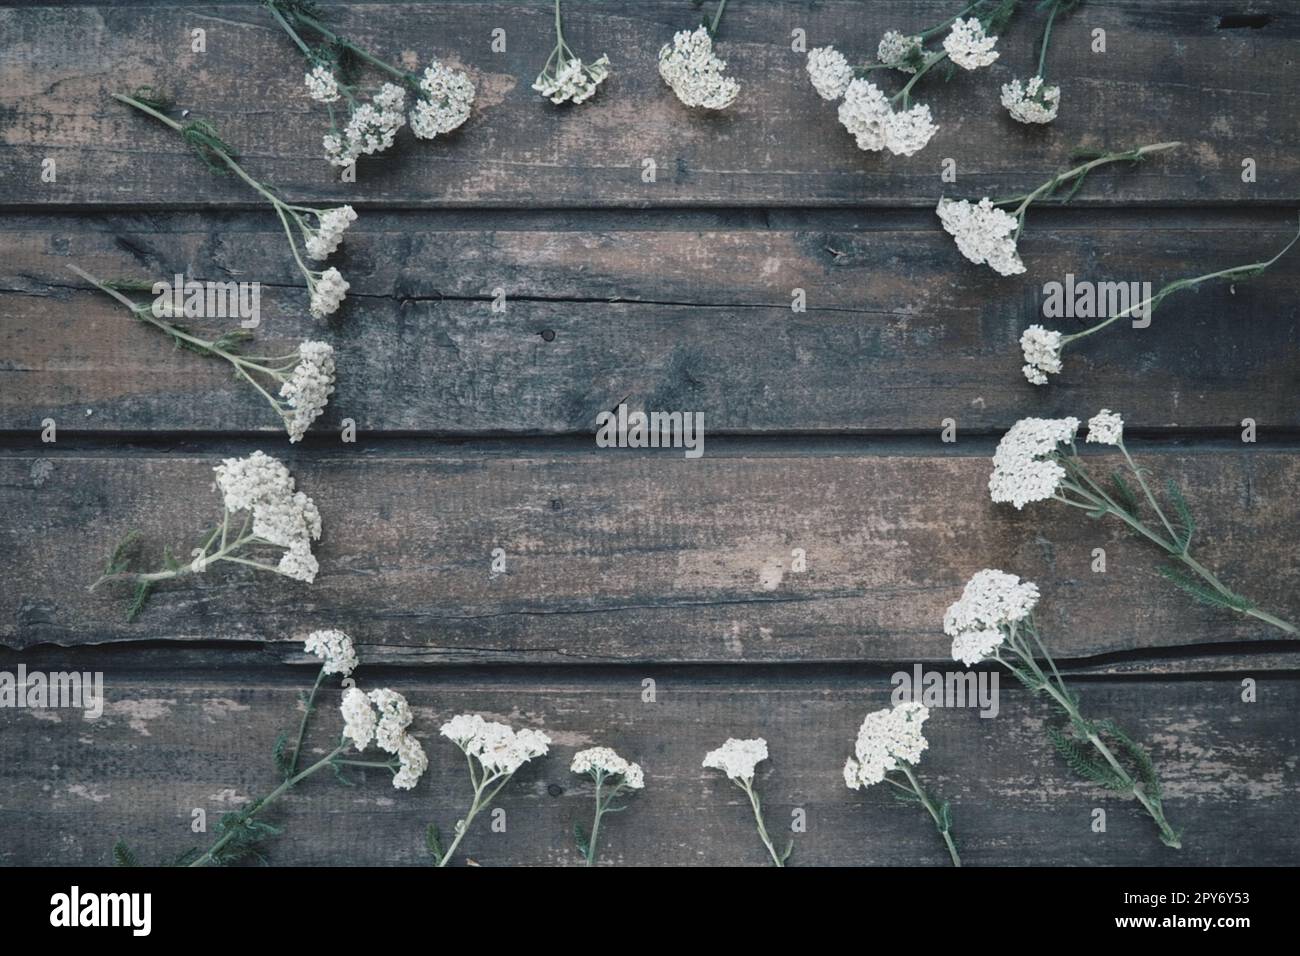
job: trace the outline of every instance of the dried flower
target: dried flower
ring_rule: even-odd
[[[685,106],[721,110],[733,104],[738,94],[739,86],[735,80],[723,74],[727,64],[714,54],[712,36],[707,28],[702,25],[693,31],[681,31],[675,34],[672,43],[664,46],[659,53],[659,74]]]
[[[813,49],[808,52],[806,67],[810,79],[819,96],[824,100],[833,101],[843,96],[853,79],[853,71],[844,56],[835,50],[832,45]]]
[[[971,70],[990,65],[998,59],[999,53],[993,50],[998,38],[986,35],[984,26],[979,19],[973,17],[965,20],[959,19],[953,23],[951,31],[943,42],[943,47],[952,61],[964,69]]]
[[[1043,77],[1035,75],[1022,86],[1021,82],[1018,78],[1002,86],[1001,103],[1015,120],[1027,124],[1045,124],[1054,120],[1058,113],[1060,97],[1060,86],[1050,86],[1045,84]]]

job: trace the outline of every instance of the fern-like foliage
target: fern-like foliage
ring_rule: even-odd
[[[573,830],[576,846],[580,853],[586,858],[591,852],[590,841],[590,836],[586,829],[581,822],[575,821]]]
[[[1108,718],[1097,722],[1097,727],[1117,744],[1120,749],[1131,759],[1138,779],[1143,785],[1144,792],[1158,800],[1162,797],[1162,788],[1153,763],[1145,750],[1131,738],[1112,720]]]
[[[140,865],[137,856],[123,840],[119,839],[112,847],[112,856],[114,865],[120,867],[137,867]]]
[[[293,775],[293,761],[287,753],[288,739],[287,734],[281,733],[277,738],[273,748],[272,756],[274,765],[278,773],[286,779]]]
[[[430,823],[426,829],[425,838],[426,848],[432,857],[436,866],[441,864],[445,853],[439,827],[434,823]]]
[[[1111,474],[1112,496],[1113,500],[1131,517],[1137,518],[1139,507],[1138,496],[1120,472],[1116,471]]]
[[[1100,756],[1095,755],[1076,739],[1055,727],[1048,726],[1047,733],[1053,744],[1067,764],[1076,774],[1107,789],[1119,792],[1130,789],[1128,785]]]
[[[1187,553],[1191,539],[1196,527],[1196,523],[1185,498],[1177,483],[1170,477],[1166,485],[1168,497],[1174,508],[1175,520],[1173,521],[1176,543],[1183,554]]]
[[[1225,594],[1212,587],[1199,578],[1190,574],[1177,565],[1165,564],[1158,568],[1159,573],[1200,602],[1209,606],[1245,612],[1253,608],[1254,604],[1248,599],[1229,590]]]
[[[244,810],[226,813],[222,816],[214,829],[219,841],[229,836],[228,840],[209,857],[215,865],[226,866],[252,858],[265,865],[266,859],[261,851],[261,845],[267,838],[279,835],[282,829],[257,819],[253,815],[259,807],[255,804]]]

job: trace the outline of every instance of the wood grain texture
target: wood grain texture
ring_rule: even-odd
[[[555,108],[528,89],[553,43],[548,3],[328,4],[341,30],[392,58],[424,63],[433,56],[470,70],[479,90],[474,116],[457,134],[428,144],[404,137],[390,154],[363,162],[357,184],[344,185],[318,155],[327,117],[302,92],[302,59],[259,4],[47,7],[0,9],[0,33],[7,38],[0,65],[0,202],[9,205],[99,204],[164,206],[248,203],[250,195],[240,184],[215,178],[188,156],[171,133],[105,98],[144,85],[164,87],[184,106],[213,121],[246,158],[249,170],[295,197],[409,206],[932,205],[944,186],[937,177],[944,157],[958,160],[960,192],[1010,195],[1047,179],[1077,147],[1127,148],[1144,143],[1183,140],[1187,148],[1140,171],[1099,175],[1079,199],[1087,204],[1126,201],[1236,204],[1293,201],[1300,151],[1294,43],[1300,27],[1285,3],[1255,5],[1273,17],[1259,30],[1219,30],[1223,5],[1209,0],[1131,0],[1094,4],[1057,24],[1048,69],[1064,86],[1061,116],[1049,129],[1021,128],[998,106],[999,85],[1033,71],[1042,17],[1023,13],[1000,42],[1001,59],[988,69],[919,87],[941,129],[925,151],[912,159],[860,152],[806,79],[803,56],[791,51],[791,30],[804,29],[810,45],[833,42],[856,60],[871,58],[885,29],[920,30],[953,14],[950,2],[750,2],[727,12],[718,48],[744,87],[738,105],[719,116],[697,115],[679,104],[658,77],[655,62],[660,45],[698,20],[693,8],[680,0],[603,1],[568,10],[567,38],[582,55],[611,54],[614,74],[593,103],[571,110]],[[59,165],[57,183],[40,182],[40,163],[50,157]],[[207,53],[190,53],[190,30],[207,30]],[[490,53],[491,32],[507,28],[507,53]],[[1107,53],[1094,54],[1089,47],[1096,28],[1107,33]],[[1256,159],[1258,182],[1241,182],[1241,162]],[[657,182],[642,183],[642,160],[656,160]]]
[[[1249,284],[1213,284],[1170,297],[1145,330],[1123,322],[1067,353],[1065,373],[1046,389],[1024,382],[1018,336],[1033,321],[1072,331],[1096,320],[1042,318],[1043,283],[1066,279],[1162,283],[1270,256],[1294,235],[1295,222],[1274,214],[1230,218],[1220,229],[1169,216],[1099,214],[1036,219],[1023,243],[1036,281],[1006,280],[963,259],[932,217],[827,216],[767,229],[729,227],[716,216],[683,215],[651,226],[521,217],[484,230],[461,218],[430,228],[421,216],[363,214],[338,261],[353,285],[345,310],[327,327],[306,317],[304,292],[274,217],[242,214],[219,222],[193,216],[15,218],[0,240],[9,275],[0,302],[0,429],[33,430],[48,417],[76,431],[262,431],[274,443],[278,422],[264,400],[220,362],[182,351],[66,270],[72,262],[103,278],[248,280],[264,283],[256,353],[292,352],[302,337],[325,337],[338,348],[338,389],[317,430],[336,433],[344,417],[366,432],[594,434],[596,414],[626,400],[632,408],[702,411],[707,432],[935,431],[950,416],[963,431],[1004,430],[1021,417],[1121,407],[1131,428],[1180,426],[1234,428],[1248,416],[1265,428],[1298,428],[1300,251]],[[805,289],[809,311],[791,312],[791,289]],[[201,321],[215,336],[239,320]],[[492,309],[495,289],[506,291],[506,312]]]
[[[393,457],[364,450],[299,454],[289,459],[299,485],[318,502],[326,532],[317,552],[323,569],[313,586],[235,567],[162,585],[140,621],[123,623],[121,590],[85,592],[116,543],[132,528],[143,532],[149,570],[161,565],[162,548],[185,557],[221,513],[210,475],[218,455],[47,456],[48,474],[33,478],[34,456],[0,460],[0,513],[6,514],[0,574],[15,584],[0,595],[0,642],[12,646],[155,640],[296,642],[312,627],[342,627],[380,660],[434,662],[908,661],[947,658],[941,616],[973,571],[990,566],[1016,571],[1042,586],[1044,626],[1060,656],[1278,639],[1280,634],[1230,613],[1201,608],[1156,575],[1159,556],[1121,530],[1050,502],[1020,513],[986,500],[988,460],[978,448],[972,457],[752,449],[706,451],[705,458],[688,462],[677,452],[646,454],[580,450],[525,456],[467,451]],[[1295,494],[1300,462],[1291,451],[1183,453],[1134,446],[1140,461],[1186,488],[1200,521],[1201,558],[1270,611],[1294,618],[1297,569],[1277,558],[1300,522]],[[507,552],[507,574],[490,574],[491,550]],[[1107,549],[1107,574],[1090,571],[1094,547]],[[808,572],[790,571],[794,548],[806,549]]]
[[[879,790],[848,791],[840,773],[864,713],[888,704],[886,681],[731,673],[686,677],[654,669],[593,677],[570,673],[514,679],[481,673],[366,676],[364,666],[357,676],[363,685],[392,686],[408,696],[417,716],[412,728],[430,753],[431,769],[414,792],[394,792],[382,771],[345,788],[327,772],[306,782],[267,814],[286,831],[267,847],[275,865],[427,865],[422,832],[432,820],[448,832],[468,797],[462,757],[435,729],[450,716],[466,710],[547,732],[554,740],[552,755],[523,769],[497,802],[505,812],[505,833],[491,833],[486,817],[476,821],[459,857],[485,866],[577,864],[571,836],[574,821],[589,822],[591,791],[567,767],[577,748],[605,744],[644,764],[648,787],[602,829],[601,862],[607,865],[763,865],[766,860],[743,795],[716,772],[701,769],[703,755],[730,735],[766,737],[773,759],[761,766],[757,782],[773,834],[787,839],[794,808],[806,811],[808,832],[797,836],[791,865],[947,865],[947,857],[928,817]],[[1074,777],[1050,749],[1043,727],[1057,715],[1007,679],[997,718],[981,719],[973,709],[935,710],[925,729],[930,745],[919,767],[926,784],[952,802],[956,833],[967,865],[1288,865],[1300,851],[1294,816],[1300,779],[1295,764],[1300,683],[1293,675],[1261,681],[1259,703],[1241,704],[1239,680],[1074,682],[1087,710],[1111,717],[1150,750],[1164,785],[1168,817],[1185,831],[1183,851],[1166,849],[1139,808]],[[0,710],[0,734],[12,759],[0,762],[0,816],[7,834],[0,852],[4,864],[106,864],[113,840],[123,837],[151,863],[199,842],[190,831],[191,811],[202,806],[209,822],[276,785],[270,755],[276,736],[297,724],[296,696],[311,680],[310,672],[281,670],[143,678],[126,669],[106,673],[106,713],[93,721],[74,711]],[[326,690],[308,744],[322,755],[338,731],[337,690]],[[656,703],[643,703],[641,679],[656,677]],[[1094,807],[1107,811],[1106,833],[1090,832]]]

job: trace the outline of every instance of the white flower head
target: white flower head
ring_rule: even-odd
[[[1123,421],[1121,415],[1103,409],[1088,422],[1089,430],[1086,438],[1086,442],[1117,446],[1122,442],[1123,434]]]
[[[976,18],[972,17],[966,20],[959,19],[954,22],[950,32],[943,42],[944,48],[953,62],[967,70],[972,70],[990,65],[999,58],[999,53],[993,50],[998,38],[986,36],[983,24]]]
[[[307,582],[313,581],[319,566],[311,552],[311,541],[321,538],[321,516],[311,498],[295,489],[295,482],[281,462],[258,451],[243,459],[229,458],[213,470],[227,512],[252,511],[253,533],[264,542],[288,549],[281,559],[278,573]]]
[[[853,79],[853,71],[845,57],[831,46],[811,49],[807,55],[806,69],[810,79],[819,96],[824,100],[833,101],[843,96]]]
[[[1065,470],[1053,457],[1061,444],[1073,442],[1079,426],[1078,418],[1069,417],[1062,419],[1025,418],[1017,422],[1002,438],[993,458],[993,470],[988,484],[992,500],[997,503],[1011,503],[1019,510],[1027,503],[1052,498],[1066,474]]]
[[[944,618],[944,633],[953,638],[952,658],[971,666],[993,654],[1005,638],[1004,629],[1027,618],[1037,605],[1039,594],[1037,586],[1014,575],[993,569],[985,569],[974,575],[965,586],[962,596],[947,609]]]
[[[1060,98],[1060,87],[1046,85],[1042,77],[1035,75],[1022,86],[1020,79],[1015,79],[1011,82],[1002,86],[1001,95],[1001,103],[1016,121],[1026,124],[1048,124],[1057,117]]]
[[[329,68],[323,65],[318,65],[305,75],[304,80],[306,88],[311,99],[321,103],[333,103],[339,101],[340,95],[337,79]]]
[[[673,42],[662,47],[659,54],[659,74],[685,106],[719,110],[730,106],[737,98],[739,86],[736,80],[725,75],[726,63],[715,55],[713,48],[713,40],[706,27],[701,25],[694,31],[680,31],[674,35]]]
[[[396,753],[399,759],[399,770],[394,776],[392,782],[394,789],[412,790],[428,766],[427,756],[422,746],[414,736],[404,733],[399,740]]]
[[[897,769],[899,762],[915,765],[929,745],[922,732],[922,725],[929,715],[928,708],[916,702],[905,702],[868,714],[858,732],[855,747],[855,756],[847,761],[844,770],[845,783],[851,789],[858,789],[881,782],[889,771]]]
[[[322,669],[325,674],[337,674],[343,677],[349,676],[359,663],[352,640],[343,631],[328,629],[311,632],[305,640],[304,649],[307,653],[313,654],[322,660]]]
[[[547,754],[551,739],[543,733],[528,728],[516,732],[506,724],[486,721],[479,715],[462,714],[441,725],[440,733],[455,744],[469,756],[477,759],[487,772],[502,775],[511,774],[529,760]]]
[[[425,70],[419,85],[421,92],[410,112],[410,123],[413,134],[420,139],[434,139],[437,135],[451,132],[463,124],[469,117],[476,93],[474,85],[466,73],[449,68],[434,60]]]
[[[296,540],[284,554],[277,566],[277,572],[292,579],[309,583],[313,582],[319,570],[319,564],[307,543]]]
[[[900,31],[892,30],[884,34],[878,46],[877,59],[879,63],[900,71],[911,74],[916,73],[922,59],[923,38],[918,35],[904,35]]]
[[[323,144],[328,159],[335,166],[348,167],[361,156],[380,152],[392,146],[397,132],[406,123],[404,89],[392,83],[385,83],[371,101],[354,108],[344,129],[340,132],[332,132],[324,137]]]
[[[923,148],[938,129],[933,123],[928,105],[918,104],[906,111],[895,113],[887,96],[871,82],[861,78],[852,80],[838,109],[839,122],[854,136],[859,148],[868,151],[878,151],[886,148],[896,155],[911,155]]]
[[[585,65],[578,56],[556,63],[554,71],[543,71],[531,87],[556,105],[567,103],[579,104],[591,98],[610,73],[608,56],[602,55],[598,60]]]
[[[397,753],[407,728],[414,719],[408,703],[403,695],[390,689],[377,689],[369,693],[368,697],[378,714],[379,719],[375,732],[376,742],[380,748],[390,753]]]
[[[722,771],[733,781],[752,784],[756,765],[769,757],[766,739],[743,739],[729,738],[721,747],[707,753],[703,762],[703,767]]]
[[[1022,370],[1028,381],[1037,385],[1047,384],[1047,375],[1060,373],[1062,368],[1061,355],[1063,335],[1057,330],[1046,330],[1043,326],[1035,324],[1028,327],[1021,336],[1020,343],[1026,363]]]
[[[606,777],[621,777],[621,785],[629,789],[642,789],[644,785],[644,776],[639,764],[627,761],[610,748],[604,747],[597,747],[580,751],[576,753],[571,764],[571,771],[580,774],[590,774],[594,779],[598,772]]]
[[[343,277],[337,268],[329,267],[311,282],[310,312],[315,318],[320,319],[335,312],[343,302],[350,285]]]
[[[357,220],[357,214],[349,204],[339,207],[317,212],[318,228],[309,235],[304,244],[305,250],[309,258],[320,261],[325,259],[336,251],[348,226]]]
[[[335,365],[333,348],[327,343],[309,340],[299,345],[299,362],[293,369],[290,380],[282,384],[279,395],[285,399],[293,410],[292,414],[286,416],[286,425],[291,442],[299,441],[317,417],[321,414],[334,390]]]
[[[990,198],[985,197],[977,205],[965,200],[941,199],[936,210],[946,232],[953,236],[961,253],[975,264],[987,264],[1001,275],[1007,276],[1025,273],[1025,267],[1018,254],[1016,243],[1017,219],[1009,213],[994,206]]]
[[[340,709],[344,722],[343,736],[353,742],[357,751],[364,751],[373,739],[378,719],[366,694],[356,687],[350,687],[344,691]]]

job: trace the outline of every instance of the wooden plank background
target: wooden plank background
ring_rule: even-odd
[[[1278,864],[1299,862],[1296,706],[1300,706],[1300,647],[1263,626],[1189,603],[1156,575],[1158,556],[1114,526],[1043,505],[1020,513],[990,504],[983,489],[997,435],[1021,416],[1123,411],[1139,459],[1182,483],[1200,520],[1201,558],[1270,611],[1297,617],[1300,256],[1247,284],[1209,286],[1168,299],[1148,329],[1118,328],[1070,354],[1055,385],[1035,390],[1019,376],[1018,334],[1039,316],[1046,280],[1164,281],[1272,255],[1296,230],[1300,16],[1284,2],[1093,2],[1059,23],[1049,65],[1065,103],[1051,128],[1021,129],[996,104],[998,85],[1031,70],[1041,18],[1022,13],[992,69],[923,87],[941,131],[912,159],[860,153],[808,85],[791,30],[866,57],[884,29],[921,27],[951,14],[954,3],[738,0],[726,14],[720,48],[744,86],[736,109],[706,118],[679,107],[653,69],[658,47],[696,15],[680,0],[567,3],[566,33],[576,50],[610,54],[615,76],[589,105],[557,111],[527,88],[551,44],[546,3],[330,3],[345,32],[396,58],[440,57],[471,72],[480,90],[473,117],[456,135],[362,160],[355,185],[316,159],[323,117],[301,93],[301,61],[258,3],[0,3],[0,668],[103,670],[109,706],[96,722],[69,711],[0,710],[0,863],[103,864],[119,835],[156,860],[189,846],[191,810],[220,813],[274,786],[269,751],[313,673],[299,642],[312,627],[342,626],[359,642],[366,681],[409,693],[433,765],[415,793],[316,779],[270,814],[287,831],[268,848],[275,864],[423,863],[423,826],[461,813],[466,782],[435,727],[463,709],[546,729],[557,745],[503,794],[507,832],[477,828],[464,849],[480,865],[579,863],[569,835],[590,794],[566,768],[574,749],[604,743],[645,764],[650,785],[601,840],[605,864],[764,864],[740,795],[699,761],[728,735],[766,735],[774,756],[759,778],[775,830],[806,810],[793,864],[946,863],[927,820],[878,793],[846,791],[839,771],[863,714],[887,703],[891,673],[948,658],[939,618],[973,570],[1002,566],[1042,585],[1044,628],[1092,712],[1113,717],[1153,750],[1186,849],[1165,850],[1140,811],[1071,777],[1043,735],[1052,713],[1006,678],[998,718],[937,710],[922,772],[950,800],[968,864]],[[175,349],[66,270],[70,262],[104,277],[260,280],[265,343],[324,337],[341,350],[338,392],[309,440],[291,448],[259,399],[214,363]],[[285,460],[324,514],[320,578],[310,587],[226,570],[160,587],[139,622],[123,621],[120,593],[84,590],[125,531],[142,529],[148,556],[187,551],[217,514],[210,467],[258,447]],[[353,285],[346,306],[328,323],[313,323],[275,222],[238,184],[208,174],[166,131],[106,98],[148,83],[220,127],[259,175],[296,200],[353,202],[361,215],[336,262]],[[1116,147],[1178,139],[1186,145],[1139,168],[1099,172],[1070,208],[1035,211],[1021,245],[1029,274],[1004,279],[962,260],[932,214],[939,194],[1018,193],[1059,169],[1074,147]],[[705,413],[705,458],[595,449],[594,416],[618,404]],[[332,715],[326,704],[312,747],[325,747]],[[188,52],[193,27],[207,30],[208,53]],[[1108,832],[1090,832],[1092,808],[1108,809]],[[490,574],[492,548],[507,551],[508,573]],[[958,183],[939,181],[943,158],[957,159]],[[488,50],[495,26],[507,27],[507,52]],[[343,418],[357,422],[357,443],[337,440]],[[1242,679],[1258,681],[1258,702],[1241,703]],[[39,441],[43,419],[59,423],[57,443]],[[1107,549],[1107,573],[1090,570],[1093,548]],[[1259,442],[1239,441],[1244,418],[1257,422]],[[808,571],[790,570],[791,549],[807,550]],[[808,312],[790,312],[793,289],[806,290]],[[956,443],[939,440],[943,418],[958,423]],[[1107,53],[1088,49],[1095,28],[1107,31]],[[57,161],[57,183],[39,181],[46,158]],[[656,160],[657,182],[641,182],[643,159]]]

